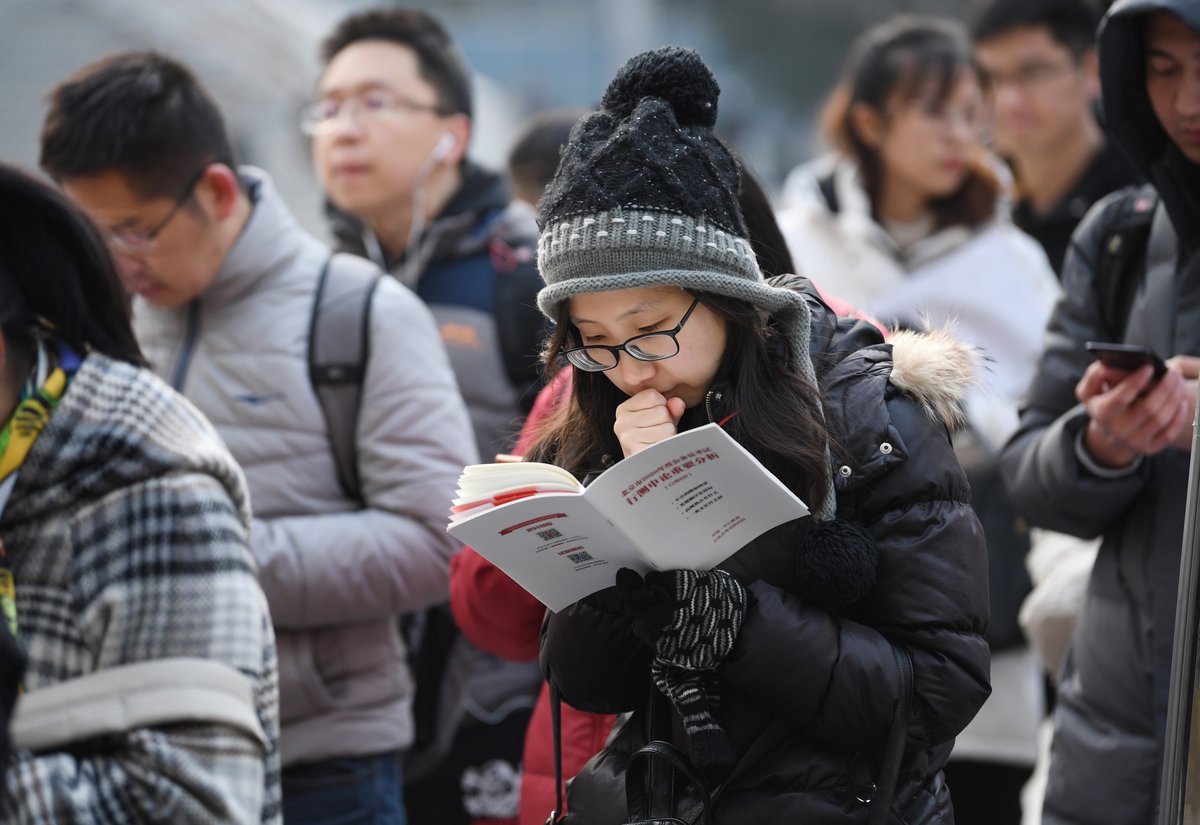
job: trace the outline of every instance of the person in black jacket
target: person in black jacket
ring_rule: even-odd
[[[1102,98],[1115,143],[1135,162],[1154,190],[1125,190],[1100,201],[1076,229],[1063,271],[1063,290],[1048,326],[1045,349],[1021,416],[1021,426],[1003,450],[1002,467],[1015,504],[1034,525],[1102,541],[1058,687],[1050,767],[1042,821],[1046,825],[1154,822],[1165,729],[1189,461],[1200,361],[1200,91],[1200,5],[1192,0],[1120,0],[1106,13],[1098,38]],[[1087,340],[1143,344],[1168,359],[1170,369],[1158,380],[1149,365],[1131,372],[1105,367],[1084,349]],[[1107,275],[1103,261],[1114,251],[1113,228],[1159,203],[1135,265]],[[1112,277],[1130,281],[1122,290]]]
[[[911,823],[952,822],[952,807],[941,773],[954,739],[989,694],[985,547],[965,478],[952,449],[947,426],[974,371],[973,351],[943,337],[898,332],[887,346],[873,325],[838,321],[805,277],[765,283],[749,244],[737,198],[738,166],[713,134],[719,88],[696,52],[670,46],[633,57],[610,84],[599,110],[576,125],[539,210],[540,309],[558,323],[544,358],[574,369],[573,394],[525,455],[585,477],[676,432],[715,420],[808,504],[814,516],[782,525],[748,544],[713,571],[619,572],[617,584],[548,617],[543,632],[542,667],[570,705],[593,712],[634,712],[596,763],[612,763],[646,725],[650,708],[670,709],[661,731],[713,785],[733,777],[715,803],[714,822],[865,822],[876,797]],[[616,777],[592,766],[573,779],[567,805],[571,823],[625,821],[628,811],[591,809],[625,799]],[[897,786],[880,774],[892,722],[908,737]],[[910,686],[911,712],[897,712],[897,700]]]

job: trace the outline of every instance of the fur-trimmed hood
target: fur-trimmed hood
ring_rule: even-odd
[[[982,366],[983,355],[980,350],[955,338],[951,330],[934,329],[923,332],[901,330],[893,332],[888,339],[892,349],[892,384],[917,400],[931,417],[943,421],[953,430],[965,423],[963,405],[969,392],[977,382]]]
[[[891,384],[910,396],[934,419],[954,429],[964,423],[964,405],[970,392],[978,382],[983,366],[984,354],[977,348],[959,339],[949,329],[931,329],[926,331],[894,330],[885,335],[877,325],[863,320],[838,315],[826,305],[810,279],[802,275],[784,274],[769,280],[773,286],[791,289],[804,295],[809,301],[813,324],[811,343],[813,361],[821,377],[834,373],[836,365],[860,350],[871,348],[891,348]]]

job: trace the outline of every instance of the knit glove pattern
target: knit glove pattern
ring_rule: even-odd
[[[727,735],[717,721],[714,714],[719,706],[719,683],[716,670],[732,650],[742,626],[748,606],[748,592],[733,576],[721,569],[700,572],[684,570],[673,571],[676,604],[671,622],[657,639],[651,671],[654,684],[671,702],[680,715],[698,764],[709,766],[725,766],[734,764],[735,756]]]

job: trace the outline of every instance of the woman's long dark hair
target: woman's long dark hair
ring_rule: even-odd
[[[146,364],[131,328],[129,299],[122,285],[107,246],[94,225],[59,192],[13,166],[0,163],[0,325],[7,343],[19,353],[29,351],[34,326],[48,327],[57,338],[81,355],[95,351],[138,366]]]
[[[814,510],[820,507],[827,493],[827,437],[818,390],[790,365],[787,346],[771,320],[765,322],[763,312],[743,301],[707,293],[699,293],[700,302],[726,323],[727,344],[713,384],[725,392],[720,408],[737,413],[724,428]],[[613,428],[616,407],[627,398],[604,374],[574,370],[574,388],[569,400],[559,406],[525,454],[527,460],[554,463],[581,477],[604,468],[623,456]],[[544,351],[548,369],[553,371],[558,352],[577,344],[578,334],[569,319],[569,302],[562,302],[555,330]],[[686,411],[679,425],[680,431],[708,422],[703,405]]]
[[[820,119],[822,135],[834,148],[857,163],[871,204],[878,204],[884,172],[879,152],[860,137],[854,125],[852,114],[858,105],[868,106],[885,121],[896,106],[927,105],[934,110],[940,109],[963,73],[979,73],[965,29],[955,21],[936,17],[900,16],[867,31],[855,41],[840,80],[823,109]],[[1000,183],[981,156],[971,162],[967,177],[956,192],[929,203],[938,227],[957,225],[977,226],[993,216]],[[922,100],[932,82],[934,93],[931,100]]]

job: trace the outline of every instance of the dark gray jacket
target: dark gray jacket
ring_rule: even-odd
[[[1101,477],[1081,460],[1077,443],[1088,420],[1086,410],[1075,402],[1074,388],[1091,360],[1083,342],[1112,339],[1101,309],[1098,265],[1119,194],[1098,202],[1076,231],[1063,269],[1063,291],[1049,324],[1045,351],[1017,432],[1002,454],[1003,471],[1016,503],[1033,524],[1083,537],[1104,536],[1059,690],[1052,761],[1043,821],[1045,825],[1151,823],[1156,808],[1167,699],[1189,455],[1171,447],[1117,477]],[[1161,129],[1145,94],[1141,20],[1147,13],[1169,9],[1200,33],[1200,3],[1195,0],[1123,0],[1112,7],[1101,29],[1099,49],[1107,123],[1114,124],[1114,139],[1156,188],[1162,200],[1145,254],[1133,276],[1143,278],[1132,303],[1123,340],[1147,345],[1164,356],[1200,353],[1200,205],[1200,169],[1186,160]]]

